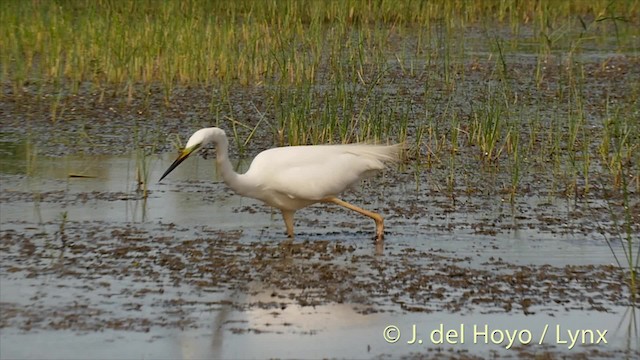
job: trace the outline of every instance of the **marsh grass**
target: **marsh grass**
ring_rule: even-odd
[[[522,163],[520,146],[520,133],[518,129],[511,128],[508,133],[508,137],[510,166],[511,181],[510,186],[510,195],[509,200],[512,205],[514,204],[521,179],[522,171]]]
[[[30,189],[31,189],[34,208],[34,212],[38,220],[38,225],[43,225],[43,220],[40,206],[42,198],[42,194],[34,183],[36,181],[38,172],[38,163],[39,159],[37,147],[33,143],[30,136],[27,136],[27,140],[25,144],[25,158],[27,182]]]
[[[149,183],[149,179],[153,163],[156,159],[156,149],[163,139],[162,135],[158,132],[153,130],[148,130],[140,124],[136,124],[133,129],[132,138],[135,149],[135,172],[136,192],[138,192],[143,199],[148,199]]]
[[[434,166],[448,164],[447,187],[454,192],[462,174],[477,173],[476,164],[463,161],[469,153],[509,186],[513,202],[532,162],[553,170],[551,193],[582,195],[592,190],[594,169],[606,168],[619,188],[625,171],[635,178],[636,192],[640,189],[638,158],[639,149],[637,100],[613,106],[614,99],[604,100],[606,116],[598,118],[590,107],[586,55],[599,46],[613,53],[638,54],[640,2],[599,0],[580,2],[538,1],[469,1],[399,2],[392,0],[300,1],[138,1],[7,1],[0,13],[0,73],[6,96],[19,100],[33,90],[45,98],[52,127],[71,117],[67,99],[85,90],[96,95],[99,103],[109,97],[122,98],[129,107],[140,97],[142,113],[151,109],[151,92],[159,89],[167,112],[171,110],[179,89],[194,87],[210,90],[209,114],[218,126],[225,126],[242,156],[258,133],[268,132],[275,145],[287,145],[365,141],[382,142],[413,140],[417,168],[432,170]],[[265,94],[265,100],[240,113],[233,93],[238,89],[256,89]],[[139,180],[144,181],[149,152],[157,147],[138,147]],[[516,65],[531,56],[533,73],[521,73]],[[532,94],[522,79],[531,76]],[[600,61],[605,68],[609,58]],[[480,84],[466,90],[467,84]]]
[[[607,202],[609,215],[615,232],[611,235],[616,238],[621,245],[622,255],[622,261],[618,255],[611,240],[607,235],[608,231],[599,226],[601,233],[611,252],[618,267],[629,273],[627,279],[632,303],[635,303],[640,293],[638,273],[640,269],[640,243],[637,236],[637,224],[634,219],[628,186],[627,177],[623,176],[623,185],[621,189],[622,206],[616,206],[610,201]],[[616,210],[621,207],[621,211]]]
[[[504,138],[503,129],[506,118],[505,113],[506,109],[502,100],[494,96],[494,91],[490,86],[487,92],[490,96],[487,100],[482,108],[473,114],[473,118],[471,124],[471,138],[474,143],[478,145],[482,153],[483,159],[488,162],[496,161],[501,152],[500,143]]]
[[[143,198],[148,198],[148,185],[150,169],[149,158],[150,160],[150,153],[145,146],[138,146],[136,149],[136,191],[140,192]]]
[[[564,42],[567,32],[566,17],[575,12],[599,14],[589,25],[604,21],[614,21],[621,46],[628,46],[628,27],[623,26],[621,14],[627,14],[639,5],[632,2],[621,4],[619,10],[604,1],[568,5],[551,1],[536,3],[487,2],[470,4],[462,0],[433,3],[355,0],[334,2],[294,1],[257,2],[253,1],[215,2],[193,0],[181,2],[138,1],[134,2],[70,1],[46,2],[6,2],[0,18],[2,25],[2,75],[13,82],[17,90],[27,81],[34,78],[42,82],[70,83],[72,89],[84,80],[100,84],[124,84],[116,91],[126,93],[134,88],[126,84],[161,82],[168,102],[175,85],[189,83],[236,82],[244,84],[273,80],[296,84],[316,81],[328,53],[336,65],[347,58],[353,60],[350,70],[363,76],[368,64],[382,60],[393,35],[417,28],[428,29],[415,40],[422,47],[431,46],[429,39],[436,39],[435,49],[416,48],[416,53],[432,54],[440,62],[446,84],[455,85],[454,73],[461,65],[458,60],[464,53],[460,30],[471,24],[494,18],[498,10],[498,21],[505,23],[517,35],[521,23],[532,21],[542,34],[547,53]],[[405,72],[416,66],[403,66],[412,59],[401,61],[394,56]]]
[[[60,256],[61,258],[63,253],[66,247],[67,241],[66,226],[69,220],[68,217],[68,211],[65,210],[60,213],[58,218],[59,222],[58,229],[56,233],[56,235],[60,241],[60,247],[61,251]]]

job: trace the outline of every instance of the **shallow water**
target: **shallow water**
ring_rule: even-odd
[[[297,212],[296,241],[286,242],[281,215],[258,202],[232,194],[216,176],[213,161],[194,156],[161,183],[155,182],[174,157],[170,154],[150,160],[149,197],[145,201],[135,189],[135,156],[39,157],[28,165],[25,160],[2,156],[2,264],[0,301],[3,307],[1,358],[307,358],[330,357],[347,358],[443,356],[527,356],[549,353],[587,353],[593,356],[635,357],[639,351],[636,309],[629,304],[610,250],[599,234],[562,221],[548,223],[539,219],[574,206],[569,203],[537,196],[524,197],[519,205],[530,210],[514,217],[500,202],[488,207],[481,198],[457,199],[466,205],[451,208],[448,198],[415,190],[415,184],[391,185],[389,172],[371,180],[346,198],[385,214],[387,234],[383,246],[371,243],[373,224],[339,208],[318,205]],[[440,323],[445,334],[452,329],[449,342],[438,343]],[[583,335],[572,349],[569,331]],[[510,347],[506,330],[521,336]],[[413,205],[413,212],[408,212],[400,208],[405,200]],[[476,335],[486,326],[493,338]],[[383,337],[385,329],[400,340]],[[495,225],[494,218],[510,226]],[[418,337],[412,342],[414,323]]]
[[[419,353],[461,355],[466,353],[475,355],[510,354],[515,358],[522,350],[532,354],[540,353],[556,344],[560,351],[571,353],[596,349],[606,352],[637,346],[637,340],[615,332],[619,326],[629,322],[629,315],[607,314],[592,316],[592,312],[578,312],[574,316],[558,317],[493,314],[452,315],[446,314],[385,314],[361,315],[352,310],[353,305],[328,305],[314,308],[292,307],[277,317],[264,310],[242,312],[222,310],[201,314],[209,323],[196,330],[162,329],[148,333],[110,330],[80,334],[70,331],[42,331],[25,334],[14,331],[3,331],[4,342],[12,345],[3,349],[2,358],[57,358],[61,359],[88,358],[155,358],[159,359],[248,358],[317,358],[327,356],[350,358],[390,357],[395,358]],[[387,326],[397,326],[401,334],[396,344],[385,341],[382,334]],[[574,346],[569,333],[579,330],[592,330],[596,335],[578,339]],[[604,339],[609,343],[604,345],[600,335],[607,329]],[[447,331],[456,335],[446,338]],[[414,341],[414,325],[418,336]],[[507,336],[511,336],[516,339],[511,343]]]

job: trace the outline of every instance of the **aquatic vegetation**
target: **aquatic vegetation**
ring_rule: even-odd
[[[55,130],[79,118],[88,126],[83,137],[56,138],[56,142],[76,151],[99,140],[93,116],[78,115],[77,104],[109,108],[101,124],[108,123],[114,115],[143,122],[188,122],[191,127],[224,126],[240,156],[249,155],[249,142],[262,142],[264,146],[326,143],[407,141],[417,189],[446,189],[452,198],[458,190],[471,194],[481,191],[514,203],[532,181],[544,181],[550,197],[566,197],[577,201],[609,191],[622,191],[624,181],[633,200],[640,190],[640,148],[638,67],[640,5],[638,1],[538,2],[500,1],[472,2],[462,1],[410,2],[349,0],[345,1],[254,1],[214,2],[193,0],[180,2],[105,2],[101,1],[7,2],[0,14],[0,74],[3,87],[2,99],[27,115],[46,108],[46,120]],[[146,183],[150,155],[162,149],[163,140],[131,139],[138,151],[139,183]],[[422,172],[428,171],[435,181],[423,182]],[[196,104],[195,97],[204,98],[204,105]]]
[[[67,223],[68,223],[68,211],[64,210],[66,211],[62,211],[59,215],[59,225],[58,230],[56,233],[57,238],[60,240],[60,243],[61,255],[64,250],[67,244],[67,239],[68,237],[65,231]]]
[[[635,303],[640,294],[640,290],[638,274],[640,270],[640,242],[637,235],[638,229],[637,214],[632,213],[632,208],[637,205],[632,204],[627,177],[623,175],[622,183],[621,203],[615,203],[610,200],[607,203],[607,208],[614,231],[609,236],[607,231],[599,224],[599,230],[611,252],[616,263],[619,268],[626,273],[626,279],[630,294],[631,299],[631,303]],[[617,246],[614,242],[618,242]]]

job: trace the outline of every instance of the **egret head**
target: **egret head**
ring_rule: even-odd
[[[161,181],[179,165],[188,157],[193,153],[200,149],[205,145],[213,140],[215,131],[211,129],[217,129],[215,128],[205,128],[197,131],[190,137],[184,149],[180,153],[178,157],[172,164],[165,172],[162,176],[159,181]]]

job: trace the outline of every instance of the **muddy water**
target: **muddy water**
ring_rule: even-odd
[[[149,157],[148,196],[146,201],[137,190],[135,156],[26,157],[9,151],[2,157],[0,301],[2,305],[0,358],[306,358],[439,357],[576,355],[638,357],[637,308],[630,302],[623,273],[619,272],[597,226],[565,215],[581,210],[572,202],[533,193],[512,206],[480,196],[452,198],[412,183],[411,175],[384,173],[347,195],[346,199],[386,214],[387,236],[383,245],[372,243],[373,223],[341,209],[317,205],[297,213],[295,242],[287,241],[279,214],[258,202],[232,194],[216,176],[212,160],[191,158],[162,183],[155,182],[174,156]],[[621,253],[620,243],[613,243],[614,251]],[[591,208],[603,205],[593,199]]]

